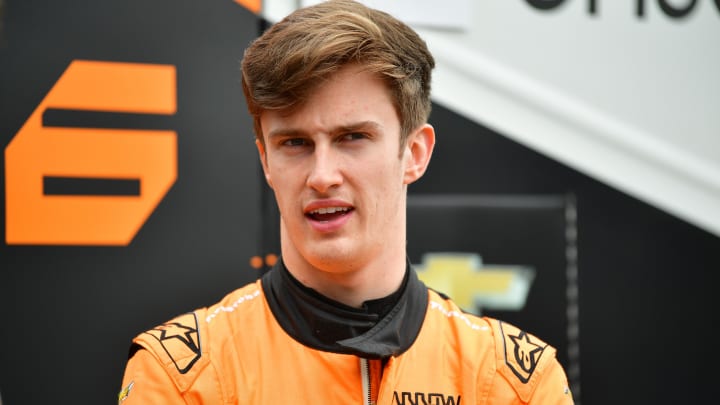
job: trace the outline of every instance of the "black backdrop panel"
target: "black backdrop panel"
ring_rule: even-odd
[[[160,119],[157,125],[177,132],[177,179],[128,246],[104,246],[6,245],[4,236],[0,244],[0,388],[4,404],[115,403],[130,340],[136,334],[182,312],[213,303],[229,291],[257,277],[258,273],[247,265],[250,257],[260,253],[260,177],[251,125],[241,93],[239,65],[244,47],[258,34],[259,18],[230,0],[152,0],[96,1],[12,0],[5,3],[0,46],[0,145],[4,149],[72,61],[81,60],[171,65],[176,69],[177,113]],[[5,235],[5,164],[0,165],[0,227]],[[92,126],[96,115],[61,115],[79,126]],[[113,126],[128,122],[109,116],[108,125]],[[89,185],[105,193],[110,189]]]
[[[479,256],[483,267],[490,269],[501,269],[509,267],[524,267],[532,272],[524,308],[499,308],[487,309],[475,306],[466,310],[496,318],[512,323],[557,348],[560,361],[568,368],[570,363],[567,355],[569,344],[576,345],[577,341],[569,342],[566,333],[568,327],[567,308],[578,305],[576,301],[567,302],[566,295],[569,281],[575,288],[577,278],[573,276],[568,281],[567,270],[569,265],[576,269],[574,261],[568,263],[567,252],[574,248],[576,229],[572,215],[567,215],[568,210],[574,210],[572,199],[561,196],[510,196],[465,194],[461,195],[445,194],[411,194],[408,203],[408,254],[411,262],[422,267],[425,254],[448,252]],[[571,318],[571,323],[577,324],[577,318]],[[453,297],[452,292],[439,290]]]
[[[714,277],[720,267],[720,238],[697,228],[659,209],[627,195],[524,146],[485,126],[468,120],[440,105],[434,104],[431,121],[437,132],[437,144],[429,170],[419,182],[410,186],[410,194],[537,195],[571,195],[575,197],[577,208],[577,248],[572,255],[576,259],[578,292],[568,291],[568,296],[576,295],[578,330],[568,331],[579,335],[580,346],[571,349],[583,368],[566,370],[574,385],[577,402],[585,404],[667,404],[703,402],[704,396],[714,396],[714,374],[706,372],[703,364],[717,364],[719,356],[698,339],[698,332],[718,322]],[[512,263],[517,261],[490,257],[480,252],[487,263]],[[556,315],[548,309],[545,317],[547,322],[557,322],[546,318]],[[555,331],[544,338],[552,341]],[[414,235],[409,235],[409,247]]]

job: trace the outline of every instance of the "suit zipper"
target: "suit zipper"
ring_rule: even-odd
[[[372,396],[371,377],[370,372],[369,361],[364,358],[360,358],[360,364],[362,384],[363,394],[364,399],[363,405],[372,405],[372,401],[371,394]]]

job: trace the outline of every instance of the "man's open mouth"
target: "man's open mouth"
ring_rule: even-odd
[[[322,208],[319,208],[306,213],[306,216],[316,221],[327,222],[348,214],[348,213],[354,209],[351,207],[326,207]]]

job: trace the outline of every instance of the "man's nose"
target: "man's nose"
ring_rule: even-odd
[[[312,188],[321,193],[325,193],[334,187],[341,185],[343,181],[341,166],[342,160],[340,156],[334,151],[330,145],[322,144],[317,144],[313,153],[313,161],[312,167],[307,179],[307,183],[308,187]]]

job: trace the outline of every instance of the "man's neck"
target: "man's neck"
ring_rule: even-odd
[[[344,268],[342,263],[336,263],[326,267],[314,266],[306,260],[294,249],[283,249],[283,259],[288,270],[300,283],[331,299],[352,307],[360,308],[364,302],[385,297],[396,291],[401,286],[407,265],[405,252],[401,251],[387,258],[380,256],[375,257],[365,265],[355,268],[349,262]]]

